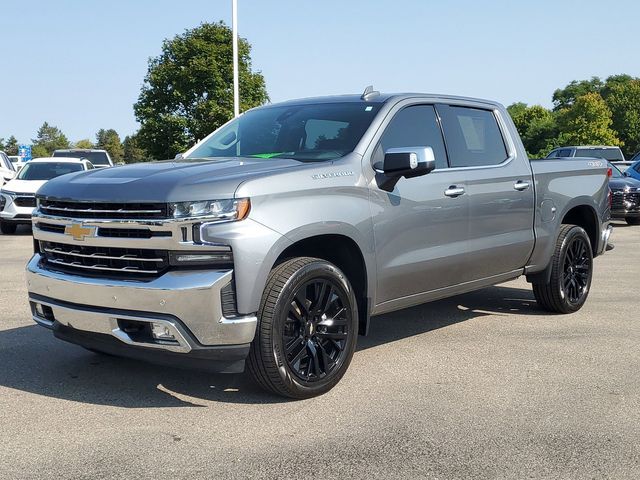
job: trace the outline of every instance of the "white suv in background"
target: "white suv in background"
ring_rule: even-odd
[[[35,194],[39,188],[49,180],[56,177],[70,173],[93,169],[93,165],[87,160],[81,160],[73,158],[56,158],[49,157],[45,158],[38,158],[27,162],[15,178],[4,185],[0,191],[0,231],[4,234],[15,234],[18,224],[31,224],[32,212],[36,205]]]
[[[0,186],[14,178],[16,173],[13,165],[8,156],[4,152],[0,151]]]

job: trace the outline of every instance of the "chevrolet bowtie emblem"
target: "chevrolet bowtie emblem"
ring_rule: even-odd
[[[83,241],[87,236],[91,236],[94,232],[95,229],[92,227],[85,227],[81,224],[73,224],[65,226],[64,234],[71,235],[74,240]]]

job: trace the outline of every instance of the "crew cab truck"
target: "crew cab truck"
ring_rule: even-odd
[[[246,366],[261,387],[287,397],[304,398],[325,393],[342,378],[354,354],[358,334],[366,334],[370,317],[527,276],[541,309],[568,314],[581,308],[587,299],[593,273],[593,258],[604,252],[610,234],[607,165],[596,159],[529,160],[510,118],[502,105],[484,100],[425,94],[381,94],[369,88],[362,94],[291,101],[253,109],[230,121],[175,160],[96,170],[50,181],[39,190],[33,220],[35,253],[27,266],[29,299],[34,320],[59,338],[96,351],[175,365],[202,367],[222,372],[241,372]]]

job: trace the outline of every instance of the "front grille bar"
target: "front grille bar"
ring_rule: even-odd
[[[87,254],[82,254],[75,251],[65,251],[60,248],[44,248],[45,252],[85,258],[103,259],[110,260],[127,260],[145,262],[161,262],[165,259],[159,258],[144,258],[133,255],[111,256],[104,255],[99,253]]]
[[[143,270],[136,267],[110,268],[98,265],[88,266],[89,265],[84,265],[78,262],[65,262],[61,260],[57,259],[47,259],[47,262],[67,267],[78,268],[92,270],[109,271],[113,272],[128,273],[135,273],[156,274],[160,272],[157,270]]]
[[[49,210],[53,210],[63,212],[85,213],[112,214],[163,214],[162,210],[132,210],[118,209],[114,210],[100,209],[77,209],[66,207],[62,207],[42,206],[43,209]]]

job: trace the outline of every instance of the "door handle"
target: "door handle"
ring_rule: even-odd
[[[518,180],[514,185],[514,189],[519,191],[523,191],[528,189],[530,187],[530,183],[525,181]]]
[[[450,197],[457,197],[462,195],[465,193],[465,189],[463,187],[459,187],[455,185],[453,185],[444,191],[444,195]]]

